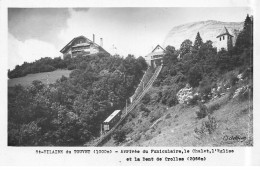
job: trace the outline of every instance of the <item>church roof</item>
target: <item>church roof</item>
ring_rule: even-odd
[[[216,38],[220,37],[224,35],[228,35],[232,37],[233,37],[228,31],[226,27],[224,27],[220,33]]]

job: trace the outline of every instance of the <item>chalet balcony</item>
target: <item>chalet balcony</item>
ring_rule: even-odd
[[[72,54],[74,52],[89,51],[91,49],[88,47],[78,47],[76,48],[72,48],[71,52],[72,50]]]
[[[90,47],[90,44],[88,43],[79,43],[81,44],[77,44],[73,46],[72,47],[72,48],[81,47]]]

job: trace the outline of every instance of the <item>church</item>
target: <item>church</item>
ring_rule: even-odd
[[[219,51],[223,48],[228,51],[232,49],[233,45],[233,35],[231,35],[226,27],[224,27],[222,31],[220,33],[216,38],[217,39],[216,43],[217,51]]]

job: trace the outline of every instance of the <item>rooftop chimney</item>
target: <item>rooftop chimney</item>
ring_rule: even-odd
[[[103,38],[100,38],[100,46],[103,47]]]
[[[95,34],[93,34],[93,43],[95,43]]]

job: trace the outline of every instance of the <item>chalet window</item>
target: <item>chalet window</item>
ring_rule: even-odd
[[[220,40],[221,42],[221,38],[220,36]]]
[[[225,38],[225,36],[223,36],[223,41]]]
[[[84,42],[83,38],[82,40],[80,40],[79,39],[78,44],[84,43]]]

